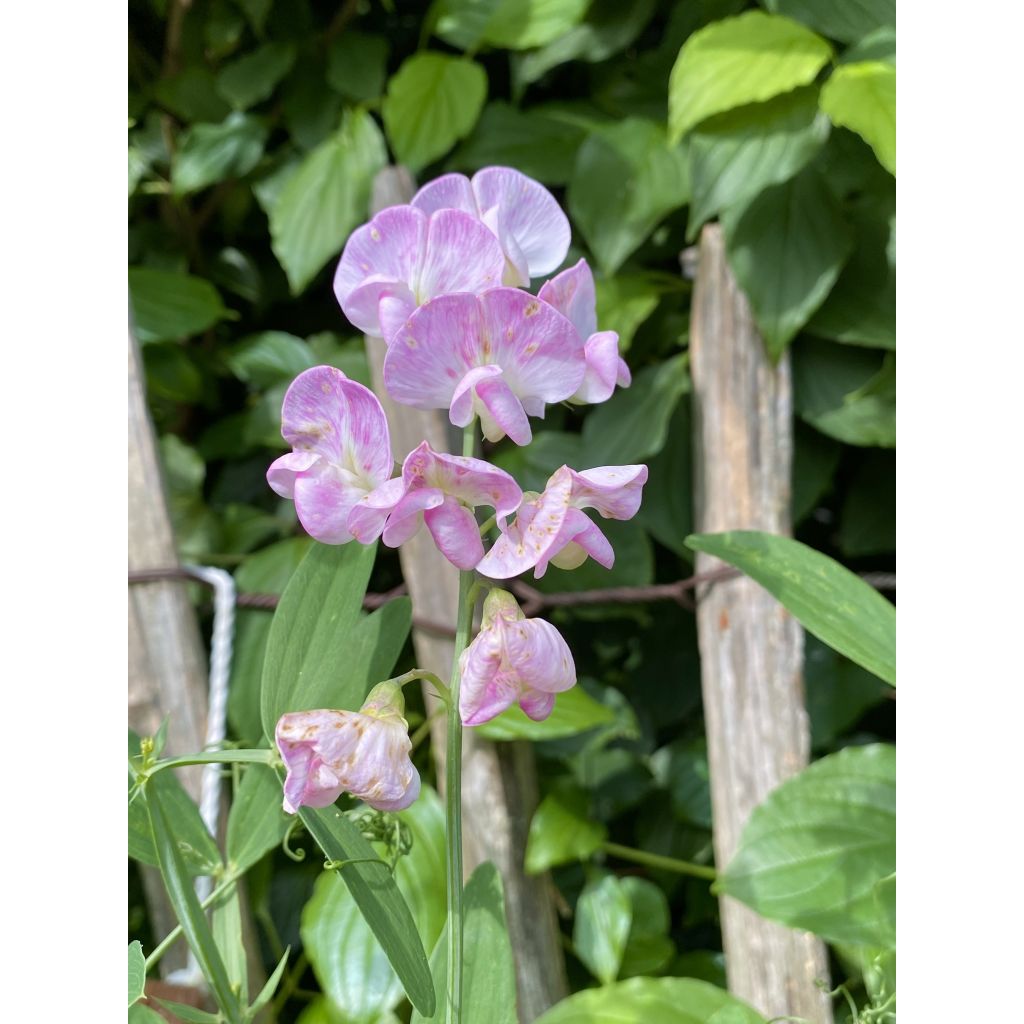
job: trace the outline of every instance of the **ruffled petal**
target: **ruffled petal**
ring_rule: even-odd
[[[407,456],[403,464],[403,479],[407,488],[411,490],[418,487],[435,488],[471,507],[486,505],[494,508],[498,516],[508,516],[519,507],[522,500],[522,492],[515,480],[506,472],[484,461],[469,457],[434,452],[425,440]]]
[[[297,477],[308,471],[321,460],[321,456],[313,452],[305,451],[285,454],[274,461],[269,468],[267,474],[267,480],[270,487],[280,496],[291,499],[294,495],[294,488]]]
[[[460,673],[459,711],[464,725],[473,726],[481,724],[495,717],[514,703],[518,696],[518,688],[513,678],[501,671],[502,646],[500,636],[496,630],[482,630],[459,658]]]
[[[570,401],[586,404],[597,404],[605,401],[611,397],[616,385],[623,377],[622,368],[626,366],[618,353],[618,334],[611,330],[590,335],[584,346],[584,354],[586,369],[582,384],[572,397]],[[628,366],[625,370],[626,387],[630,382]]]
[[[305,531],[315,539],[327,544],[343,544],[353,539],[348,527],[349,514],[366,492],[365,489],[357,486],[335,469],[321,461],[317,468],[324,471],[317,474],[305,474],[296,478],[294,489],[294,499],[297,516]]]
[[[415,293],[417,306],[437,296],[453,293],[476,293],[501,285],[505,264],[505,256],[497,239],[475,216],[453,209],[445,209],[430,215],[425,253],[419,269]]]
[[[559,473],[567,472],[572,479],[571,504],[576,508],[595,508],[602,517],[623,520],[631,519],[638,511],[642,497],[642,489],[648,477],[648,467],[643,465],[597,467],[578,473],[563,466]]]
[[[444,502],[444,495],[435,488],[420,487],[415,489],[407,489],[405,494],[395,507],[388,519],[382,535],[383,542],[386,546],[396,548],[407,541],[418,532],[423,520],[422,513],[427,510],[436,507]]]
[[[596,304],[596,293],[593,275],[587,261],[581,258],[575,265],[546,282],[539,291],[538,298],[552,306],[572,323],[582,339],[587,339],[597,331]]]
[[[452,497],[447,496],[441,505],[427,509],[424,514],[424,520],[438,549],[454,565],[461,570],[471,570],[485,554],[478,525],[471,511]]]
[[[456,209],[477,216],[476,202],[469,179],[462,174],[452,173],[437,178],[421,188],[411,200],[411,205],[429,214],[442,209]]]
[[[409,806],[418,796],[420,789],[420,777],[410,758],[411,744],[406,719],[396,715],[379,718],[357,713],[353,729],[358,735],[358,745],[352,763],[343,765],[343,780],[346,791],[378,810],[399,810]]]
[[[506,233],[511,236],[525,257],[530,278],[550,274],[562,263],[568,250],[571,234],[568,220],[555,199],[542,185],[518,171],[505,167],[490,167],[475,173],[471,183],[480,217],[496,206],[498,211],[499,239]]]
[[[562,528],[556,540],[552,545],[549,557],[550,563],[561,569],[571,570],[579,567],[588,556],[609,570],[614,564],[615,556],[612,546],[600,528],[579,510],[570,508]],[[546,563],[538,565],[535,575],[539,579],[546,569]]]
[[[475,391],[482,432],[487,440],[495,442],[508,435],[515,444],[522,446],[528,445],[532,439],[532,432],[524,406],[501,376],[496,375],[482,380],[477,384]]]
[[[388,517],[404,495],[406,490],[403,480],[399,477],[384,483],[371,492],[363,496],[350,512],[347,524],[350,532],[357,541],[364,544],[371,544],[380,537]]]
[[[576,670],[569,647],[557,629],[547,621],[538,618],[524,619],[516,621],[503,621],[499,626],[503,639],[504,662],[516,672],[522,687],[549,693],[563,692],[576,684]]]
[[[502,372],[499,366],[493,364],[470,369],[455,387],[449,409],[450,420],[452,424],[461,427],[468,426],[476,412],[475,389],[478,383],[487,378],[500,376]]]
[[[528,690],[520,696],[519,705],[526,715],[534,721],[542,721],[548,717],[553,710],[556,698],[554,693],[547,693],[537,690]]]
[[[355,713],[329,710],[316,710],[284,714],[278,722],[275,731],[275,741],[287,771],[283,805],[286,812],[295,813],[301,806],[324,807],[334,803],[346,787],[340,778],[339,767],[344,758],[355,755],[358,738],[349,726]]]

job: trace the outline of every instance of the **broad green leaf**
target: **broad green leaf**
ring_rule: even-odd
[[[896,0],[847,0],[841,3],[834,0],[764,0],[765,5],[770,11],[790,17],[831,38],[846,43],[856,43],[880,26],[896,26]]]
[[[896,443],[895,375],[894,355],[888,352],[880,366],[876,352],[818,341],[799,344],[794,350],[793,371],[795,408],[802,419],[829,436],[849,444],[872,447],[894,448]]]
[[[158,793],[165,816],[170,822],[188,871],[191,875],[208,874],[221,866],[220,854],[201,817],[197,807],[172,771],[162,771],[147,783],[150,790]],[[139,793],[128,806],[128,856],[152,867],[158,866],[159,862],[144,801]],[[129,729],[128,752],[130,757],[138,756],[140,751],[140,738]]]
[[[372,117],[364,110],[346,112],[341,128],[309,154],[283,185],[270,211],[270,230],[273,250],[285,271],[293,294],[300,294],[329,259],[340,252],[350,232],[366,219],[372,181],[387,159],[383,139]]]
[[[482,39],[494,46],[512,50],[523,50],[544,45],[558,38],[580,21],[589,7],[591,0],[499,0],[486,24]]]
[[[804,664],[804,681],[805,699],[811,730],[812,749],[819,750],[830,747],[845,732],[855,725],[867,710],[882,701],[893,692],[876,676],[852,662],[812,636],[808,636],[805,643]]]
[[[262,119],[235,111],[221,124],[196,124],[185,134],[175,155],[172,171],[172,181],[175,193],[182,195],[197,191],[230,177],[242,177],[255,167],[262,156],[268,133],[268,127]]]
[[[248,1003],[247,959],[243,938],[243,931],[239,893],[237,884],[226,895],[219,899],[211,914],[211,928],[214,940],[223,960],[230,983],[243,1005]]]
[[[361,616],[360,610],[376,548],[354,544],[341,546],[313,545],[291,579],[280,600],[268,638],[262,681],[261,712],[265,734],[272,738],[279,717],[286,712],[325,708],[357,710],[371,685],[387,677],[405,641],[412,616],[408,599],[393,600],[368,616]]]
[[[558,695],[553,711],[545,720],[538,722],[530,719],[516,704],[486,724],[474,729],[474,734],[493,741],[526,739],[536,742],[576,735],[612,721],[615,715],[610,709],[593,698],[578,684],[571,689]]]
[[[298,812],[308,830],[330,860],[347,862],[339,870],[361,913],[381,945],[413,1005],[424,1014],[433,1014],[436,1003],[429,965],[410,910],[386,864],[365,862],[377,857],[376,851],[362,836],[357,827],[336,807],[317,809],[304,807]]]
[[[851,239],[838,201],[821,175],[809,167],[791,180],[766,190],[736,215],[731,209],[723,217],[727,254],[731,268],[748,299],[771,358],[778,359],[792,339],[824,301],[836,281],[849,254]]]
[[[806,87],[789,92],[763,103],[745,106],[705,120],[692,134],[689,149],[692,200],[689,213],[688,237],[693,238],[701,225],[724,209],[741,210],[767,187],[784,182],[802,170],[821,149],[829,134],[829,120],[818,110],[817,87]]]
[[[482,67],[470,60],[432,52],[420,52],[408,58],[390,80],[382,111],[386,133],[397,160],[415,172],[447,153],[455,143],[469,134],[480,115],[487,93],[487,77]]]
[[[693,556],[685,544],[686,537],[692,532],[693,520],[692,445],[690,400],[688,395],[682,395],[669,423],[666,439],[660,451],[648,460],[649,476],[644,488],[644,499],[634,521],[669,549],[691,561]]]
[[[331,87],[350,99],[364,102],[378,99],[382,95],[386,78],[386,66],[390,47],[387,38],[381,35],[372,35],[346,28],[344,32],[332,42],[328,53],[327,82]]]
[[[462,1019],[490,1024],[517,1024],[515,968],[506,920],[503,890],[500,874],[491,862],[484,862],[477,867],[464,887],[463,902],[464,927],[463,944],[464,949]],[[447,928],[436,942],[431,959],[431,969],[439,1002],[433,1016],[424,1016],[414,1010],[411,1024],[442,1023],[446,1009]]]
[[[573,947],[577,955],[592,974],[605,986],[617,979],[631,926],[633,910],[629,895],[617,877],[610,873],[590,880],[579,896],[576,908],[573,933]]]
[[[592,133],[580,147],[568,191],[568,205],[572,216],[605,274],[612,275],[645,240],[666,215],[687,203],[690,197],[688,168],[685,153],[679,146],[668,146],[662,127],[651,121],[629,118]]]
[[[301,932],[304,946],[321,987],[350,1024],[375,1024],[380,1015],[396,1008],[403,997],[403,989],[383,950],[358,908],[348,887],[331,872],[319,877],[314,894],[303,910]],[[444,886],[437,883],[445,873],[445,820],[443,806],[433,790],[425,786],[420,797],[409,809],[396,815],[412,832],[412,848],[397,864],[394,878],[409,907],[425,949],[432,949],[444,926],[446,912]]]
[[[586,793],[572,786],[561,786],[543,799],[530,822],[525,859],[525,869],[528,874],[538,874],[555,865],[588,858],[601,847],[607,836],[607,831],[603,824],[593,821],[588,813]]]
[[[143,1003],[137,1003],[128,1009],[128,1024],[166,1024],[166,1018],[165,1018]]]
[[[628,389],[616,391],[611,398],[588,415],[583,426],[583,465],[619,465],[636,464],[659,452],[665,443],[672,414],[681,397],[690,387],[686,354],[682,353],[654,366],[648,366],[634,375],[632,384]]]
[[[247,17],[254,32],[258,37],[262,37],[264,30],[265,23],[273,5],[274,0],[235,0]]]
[[[224,67],[217,76],[217,91],[237,110],[243,110],[270,97],[277,85],[290,70],[296,59],[296,51],[293,44],[281,42],[270,42]]]
[[[712,820],[708,762],[705,742],[702,737],[696,740],[680,738],[661,748],[650,756],[650,767],[660,785],[667,789],[672,803],[672,808],[680,819],[699,827],[710,829]]]
[[[787,18],[756,11],[749,11],[739,16],[715,22],[691,35],[684,44],[672,69],[669,84],[669,137],[675,142],[707,117],[751,103],[760,102],[810,83],[831,58],[833,49],[825,40],[798,23]]]
[[[158,789],[148,786],[146,792],[140,796],[144,803],[149,817],[157,859],[169,900],[181,925],[185,937],[228,1024],[241,1024],[242,1011],[193,886],[179,849],[173,826],[164,813]]]
[[[569,126],[536,111],[521,111],[502,101],[495,101],[486,106],[473,132],[449,160],[449,169],[471,173],[486,166],[511,166],[548,185],[566,184],[571,177],[577,153],[585,133],[581,128]]]
[[[896,174],[896,71],[892,65],[883,61],[867,61],[862,63],[846,64],[836,69],[822,89],[820,102],[822,109],[835,124],[848,128],[861,136],[873,149],[880,163],[892,174]]]
[[[879,27],[858,41],[856,45],[852,46],[843,52],[838,62],[841,65],[875,61],[883,61],[896,67],[896,39],[895,18],[893,24]]]
[[[215,123],[224,119],[230,112],[230,106],[217,94],[214,75],[207,69],[194,65],[171,77],[162,79],[156,84],[155,93],[160,104],[186,123],[206,122]]]
[[[225,359],[235,376],[259,390],[283,381],[290,383],[297,375],[317,364],[307,343],[302,339],[283,331],[267,331],[244,338],[232,345],[225,354]]]
[[[626,876],[619,881],[631,904],[631,925],[619,969],[619,978],[659,973],[675,953],[675,945],[668,935],[671,923],[668,901],[662,888],[653,882],[637,876]]]
[[[703,981],[690,978],[635,978],[607,986],[578,992],[561,1002],[538,1018],[535,1024],[725,1024],[727,1014],[728,1024],[764,1024],[764,1018],[722,989]]]
[[[774,790],[753,812],[741,836],[739,847],[719,883],[723,892],[743,902],[762,915],[794,927],[812,931],[829,941],[894,948],[887,908],[895,902],[894,886],[880,898],[875,889],[896,870],[895,789],[895,748],[884,743],[846,749],[818,761]]]
[[[613,330],[618,333],[620,354],[628,350],[638,329],[654,312],[662,295],[683,291],[683,284],[679,279],[664,277],[651,273],[625,273],[610,277],[603,277],[595,280],[597,318],[599,330]]]
[[[203,375],[189,351],[178,342],[152,342],[141,348],[146,378],[146,391],[151,401],[158,398],[180,403],[196,403],[202,398],[204,381]]]
[[[282,810],[282,790],[278,777],[269,767],[253,764],[245,770],[240,784],[233,795],[227,826],[226,851],[230,869],[241,872],[247,870],[283,840],[291,820]]]
[[[225,319],[237,319],[237,314],[224,306],[216,289],[208,281],[191,275],[147,267],[130,267],[128,273],[135,333],[140,344],[164,340],[174,340],[197,334]]]
[[[863,580],[829,557],[793,539],[755,531],[732,531],[718,534],[692,535],[687,542],[690,547],[726,561],[748,575],[772,593],[807,630],[834,649],[893,685],[896,679],[896,615],[894,606]]]
[[[128,949],[128,1007],[130,1007],[143,997],[146,977],[145,959],[140,941],[136,940],[129,944]]]

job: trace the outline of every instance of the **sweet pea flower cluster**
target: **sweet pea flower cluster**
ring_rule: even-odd
[[[538,183],[512,168],[490,167],[471,177],[450,173],[422,187],[409,204],[386,208],[349,237],[334,277],[334,292],[351,324],[386,346],[383,383],[393,401],[421,409],[446,409],[453,425],[465,427],[477,420],[484,438],[526,445],[532,440],[531,418],[542,418],[549,403],[601,403],[631,380],[614,331],[598,331],[594,277],[583,258],[530,293],[531,282],[559,270],[570,244],[569,223],[554,197]],[[375,394],[334,367],[318,366],[304,372],[289,387],[282,408],[282,435],[293,450],[277,459],[267,472],[268,483],[280,496],[293,499],[301,526],[320,542],[401,545],[425,526],[440,552],[458,569],[501,581],[531,570],[539,579],[551,564],[571,570],[590,557],[610,569],[615,551],[586,508],[607,519],[631,519],[639,507],[648,467],[641,465],[556,470],[541,493],[524,493],[509,473],[480,459],[437,452],[425,441],[404,457],[397,475],[386,415]],[[401,713],[370,713],[315,711],[283,716],[276,739],[288,768],[285,810],[330,804],[344,790],[383,810],[408,805],[420,785],[395,730],[405,730]],[[541,619],[526,619],[508,592],[493,588],[485,600],[482,630],[460,657],[459,712],[464,725],[480,725],[518,701],[526,715],[539,720],[551,713],[556,694],[575,685],[575,669],[567,644],[554,627]],[[476,509],[492,509],[497,538],[487,550]]]

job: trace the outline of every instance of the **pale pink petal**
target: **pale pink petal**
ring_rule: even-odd
[[[475,390],[477,398],[482,432],[487,440],[496,442],[506,435],[516,444],[522,446],[528,445],[532,439],[532,432],[523,404],[512,391],[508,384],[499,375],[480,381]]]
[[[405,718],[395,715],[379,718],[358,713],[353,729],[359,736],[357,751],[351,763],[342,762],[341,769],[345,790],[372,807],[381,810],[399,810],[409,806],[416,798],[420,790],[420,777],[410,758],[411,743]]]
[[[431,214],[425,253],[419,269],[415,292],[417,306],[439,295],[462,292],[477,293],[501,284],[505,263],[505,256],[497,239],[480,221],[470,214],[452,208]]]
[[[577,508],[595,508],[602,517],[623,520],[631,519],[638,511],[641,501],[643,487],[648,477],[648,468],[644,465],[627,465],[600,467],[577,473],[564,466],[559,472],[567,471],[572,477],[571,504]]]
[[[313,452],[290,452],[275,460],[268,469],[267,480],[271,488],[280,496],[291,499],[294,495],[294,487],[297,476],[310,470],[316,463],[320,461],[321,457]]]
[[[476,367],[468,371],[455,388],[449,408],[449,414],[452,424],[463,428],[469,424],[476,412],[476,406],[474,399],[476,385],[481,381],[487,378],[500,376],[502,372],[499,366],[491,364],[486,366]]]
[[[341,544],[352,540],[352,535],[348,528],[348,519],[352,510],[365,493],[365,489],[355,486],[337,470],[321,461],[317,468],[324,470],[316,474],[304,474],[296,479],[294,487],[294,499],[297,516],[305,531],[315,539],[327,544]]]
[[[395,294],[381,297],[378,306],[378,311],[381,336],[389,343],[415,310],[416,304],[411,289],[396,290]]]
[[[345,307],[346,315],[352,324],[368,335],[388,339],[401,324],[409,317],[417,305],[410,285],[385,278],[372,277],[362,284],[351,293]]]
[[[351,511],[347,522],[348,528],[354,538],[362,544],[372,544],[380,535],[384,528],[387,518],[404,495],[406,490],[403,480],[399,476],[384,483],[371,492],[363,496]]]
[[[613,548],[600,528],[578,509],[569,508],[564,524],[550,550],[549,557],[550,563],[559,568],[570,570],[579,567],[588,556],[609,570],[614,564],[615,557]],[[537,579],[545,573],[547,562],[538,564],[535,574]]]
[[[275,731],[275,741],[287,771],[284,789],[284,810],[294,814],[301,806],[324,807],[334,803],[345,788],[334,768],[343,758],[355,753],[357,736],[346,728],[351,712],[316,710],[286,714],[278,721]]]
[[[612,330],[593,334],[587,340],[584,347],[584,355],[586,363],[586,371],[581,386],[570,399],[575,402],[587,404],[596,404],[606,401],[613,393],[617,382],[621,381],[623,377],[622,367],[626,366],[618,353],[618,334]],[[630,383],[628,366],[625,370],[626,387]]]
[[[416,534],[422,524],[422,514],[425,510],[436,507],[444,502],[444,495],[435,488],[420,487],[415,489],[408,489],[391,514],[383,531],[382,540],[386,546],[396,548]]]
[[[505,662],[514,668],[523,687],[550,693],[562,692],[572,687],[576,681],[576,670],[569,647],[557,629],[545,620],[537,618],[525,619],[504,623],[500,626],[503,635]]]
[[[625,360],[620,357],[618,362],[616,383],[621,387],[629,387],[631,384],[631,372]]]
[[[534,721],[542,721],[550,715],[554,707],[556,697],[554,693],[547,693],[537,690],[528,690],[519,698],[519,705],[526,715]]]
[[[407,488],[425,487],[437,489],[471,507],[486,505],[493,507],[499,516],[508,516],[520,506],[523,492],[509,474],[485,461],[469,457],[434,452],[425,440],[407,456],[403,464],[403,479]]]
[[[442,209],[456,209],[477,216],[476,202],[469,179],[462,174],[452,173],[437,178],[421,188],[411,200],[411,205],[429,214]]]
[[[483,222],[494,236],[502,249],[505,257],[505,264],[501,284],[513,287],[528,287],[530,283],[530,275],[528,261],[525,254],[511,234],[498,207],[493,207],[481,213]]]
[[[530,277],[543,276],[555,270],[565,258],[569,246],[571,234],[568,220],[555,199],[542,185],[510,167],[490,167],[477,172],[472,179],[472,187],[480,217],[496,206],[501,229],[498,234],[499,240],[505,232],[512,237],[526,259]]]
[[[571,321],[582,339],[587,339],[597,331],[596,304],[596,294],[593,276],[587,261],[581,258],[575,265],[546,282],[539,291],[538,298],[551,305]]]
[[[459,710],[463,723],[468,726],[479,725],[495,717],[514,703],[519,695],[515,679],[501,670],[502,649],[500,636],[496,630],[483,630],[473,641],[460,657],[460,677]]]
[[[441,505],[427,509],[424,513],[424,520],[438,548],[451,563],[461,570],[470,570],[480,561],[484,553],[479,527],[471,511],[452,497],[448,496]]]

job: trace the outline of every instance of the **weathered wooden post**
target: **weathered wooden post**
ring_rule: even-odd
[[[691,361],[694,393],[695,521],[699,533],[750,528],[778,534],[790,534],[790,486],[793,444],[791,382],[788,355],[773,367],[751,315],[749,306],[727,263],[720,226],[708,225],[701,234],[692,312]],[[802,684],[803,636],[801,627],[768,592],[745,576],[707,584],[698,594],[697,612],[704,708],[708,738],[716,863],[721,870],[729,863],[750,813],[773,789],[808,763],[810,738]],[[821,1024],[832,1022],[831,1001],[815,982],[828,979],[826,950],[817,937],[770,922],[729,897],[722,897],[720,909],[729,989],[768,1017],[793,1016]],[[723,567],[721,561],[698,553],[696,567],[699,574]]]
[[[548,876],[526,877],[523,867],[529,823],[539,801],[533,749],[526,743],[490,743],[477,737],[471,728],[464,732],[463,794],[464,864],[467,875],[479,864],[490,859],[499,870],[504,883],[508,924],[516,963],[519,1021],[528,1024],[569,993],[555,909],[549,895]],[[459,573],[438,551],[426,530],[398,548],[402,570],[417,616],[429,621],[455,624]],[[401,456],[426,439],[436,451],[450,451],[451,429],[445,411],[424,411],[392,402],[383,385],[383,364],[386,347],[381,339],[367,338],[366,348],[375,390],[387,414],[394,451]],[[454,650],[453,640],[413,627],[413,639],[418,665],[448,679]],[[408,200],[416,187],[404,169],[390,167],[377,176],[371,213]],[[441,785],[445,776],[446,724],[444,714],[436,714],[431,723],[432,744]],[[441,709],[426,686],[428,714]]]

